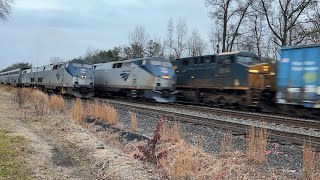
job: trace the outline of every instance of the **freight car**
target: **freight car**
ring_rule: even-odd
[[[248,107],[259,108],[259,109],[273,101],[275,94],[275,74],[271,67],[266,63],[261,63],[259,60],[257,55],[247,52],[231,52],[214,55],[210,55],[178,59],[173,62],[177,78],[176,87],[179,92],[178,100],[189,101],[197,103],[204,103],[210,105],[226,107]]]
[[[282,105],[284,111],[288,111],[292,114],[293,113],[308,114],[312,113],[315,114],[320,114],[319,107],[320,109],[320,44],[311,44],[313,45],[308,45],[285,47],[281,48],[281,60],[278,65],[277,84],[277,93],[276,98],[278,103]]]
[[[134,59],[122,61],[97,64],[95,64],[95,90],[97,94],[104,95],[113,95],[126,96],[134,98],[138,98],[147,99],[153,100],[157,102],[175,102],[176,98],[174,84],[175,86],[175,74],[170,61],[162,57],[147,57],[149,58]]]
[[[74,60],[68,62],[52,64],[39,67],[35,67],[30,69],[19,69],[1,73],[1,83],[9,85],[27,87],[37,88],[50,93],[61,93],[65,95],[69,95],[81,98],[89,98],[93,97],[94,93],[94,72],[93,65],[87,62]]]

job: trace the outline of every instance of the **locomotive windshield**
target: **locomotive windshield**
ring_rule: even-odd
[[[248,56],[237,56],[237,62],[244,64],[249,65],[255,64],[259,62],[257,58],[252,57]]]
[[[167,61],[158,61],[152,60],[151,59],[150,64],[156,66],[161,66],[170,67],[171,65],[171,63]]]
[[[92,65],[86,64],[72,63],[72,66],[78,68],[92,68]]]

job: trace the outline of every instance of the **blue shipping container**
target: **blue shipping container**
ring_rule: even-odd
[[[293,46],[289,47],[285,47],[281,49],[281,60],[278,65],[277,78],[277,102],[281,104],[290,104],[301,105],[305,107],[312,108],[320,108],[320,44],[311,44],[313,45]]]

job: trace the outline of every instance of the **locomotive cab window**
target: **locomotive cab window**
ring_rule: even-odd
[[[249,65],[254,64],[258,62],[258,59],[254,58],[255,57],[243,56],[237,56],[237,62],[244,64],[245,64]]]
[[[204,57],[200,57],[200,64],[204,64]]]
[[[117,67],[117,64],[113,64],[113,69]]]
[[[117,66],[117,68],[121,68],[122,67],[122,63],[118,63]]]
[[[138,67],[139,66],[143,64],[143,61],[142,60],[138,60],[137,63]]]
[[[194,64],[198,64],[198,58],[194,58]]]
[[[214,57],[212,55],[210,58],[210,63],[216,63],[216,61]]]
[[[182,65],[184,66],[188,66],[189,64],[189,60],[182,60]]]

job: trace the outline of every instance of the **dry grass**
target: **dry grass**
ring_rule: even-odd
[[[99,119],[109,124],[115,125],[116,124],[119,122],[119,119],[117,110],[115,108],[108,104],[97,102],[99,101],[94,101],[96,102],[89,102],[86,107],[87,111],[87,115],[91,116],[91,117]]]
[[[138,130],[138,122],[136,114],[130,111],[129,111],[131,123],[131,129],[133,132],[137,132]]]
[[[12,93],[14,97],[14,101],[18,103],[20,109],[21,108],[22,108],[25,103],[32,100],[33,90],[29,88],[15,88],[17,89],[12,89],[11,92]]]
[[[172,142],[176,143],[182,141],[181,131],[180,127],[176,121],[171,127],[167,121],[165,121],[161,129],[160,133],[161,137],[160,138],[160,142],[164,143],[168,142]]]
[[[57,113],[61,113],[65,108],[65,102],[62,96],[56,95],[52,95],[54,96],[51,96],[49,101],[48,102],[48,109],[51,111],[49,112]]]
[[[258,164],[262,164],[266,162],[266,148],[268,140],[268,134],[267,130],[262,128],[250,127],[248,134],[247,141],[247,157],[249,161]]]
[[[211,154],[207,153],[201,148],[187,144],[183,140],[178,143],[168,143],[162,144],[158,149],[157,153],[167,152],[166,157],[160,160],[160,162],[162,173],[168,179],[195,179],[199,180],[216,179],[268,179],[268,177],[264,177],[259,174],[256,169],[247,163],[244,156],[240,152],[234,151],[227,156],[221,158],[217,158]]]
[[[73,105],[71,109],[71,113],[74,120],[76,124],[80,124],[80,125],[84,123],[84,112],[82,103],[81,99],[76,98],[78,99],[74,100]]]
[[[224,155],[229,152],[232,151],[233,147],[233,139],[232,132],[230,131],[228,131],[224,133],[223,132],[220,146],[220,155]]]
[[[29,105],[33,106],[33,107],[35,110],[36,115],[42,116],[48,113],[50,102],[49,96],[43,92],[35,89],[27,88],[18,88],[7,86],[1,87],[5,92],[9,93],[13,96],[13,100],[19,104],[19,108],[21,108],[28,102]]]
[[[37,115],[43,115],[47,113],[47,107],[49,100],[49,99],[48,95],[38,90],[33,90],[32,93],[32,99],[31,103],[33,104]]]
[[[312,180],[320,179],[320,169],[319,164],[317,165],[316,155],[315,150],[312,146],[311,143],[304,143],[303,148],[303,160],[302,177],[303,179]]]

